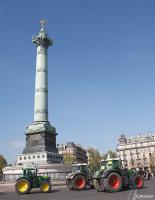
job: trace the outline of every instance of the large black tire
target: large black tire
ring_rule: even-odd
[[[139,189],[143,188],[144,184],[144,180],[143,176],[139,175],[141,174],[136,174],[133,178],[133,188],[138,189]]]
[[[101,179],[93,179],[93,185],[95,190],[97,190],[99,181]]]
[[[86,188],[87,184],[86,178],[82,175],[76,175],[71,182],[71,187],[75,190],[79,190],[77,191],[81,190],[84,190]]]
[[[101,192],[105,191],[105,183],[104,178],[102,178],[97,181],[95,189],[99,192]]]
[[[22,178],[18,180],[17,180],[15,185],[15,189],[17,193],[21,195],[21,194],[25,194],[29,193],[30,189],[31,191],[31,186],[29,180]]]
[[[40,191],[44,193],[48,193],[51,192],[51,183],[48,181],[44,181],[46,182],[41,183],[40,187]]]
[[[121,190],[122,188],[122,181],[121,177],[118,173],[114,172],[111,172],[108,176],[108,177],[104,179],[104,189],[109,192],[117,192]]]
[[[72,184],[72,180],[68,179],[66,181],[67,188],[71,190],[73,189]]]

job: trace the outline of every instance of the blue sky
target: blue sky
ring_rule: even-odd
[[[22,1],[18,0],[11,1],[7,0],[0,0],[0,39],[1,43],[0,54],[0,109],[1,113],[0,118],[0,132],[1,136],[0,145],[0,153],[4,155],[9,162],[14,162],[17,154],[21,153],[25,144],[25,129],[33,120],[34,85],[35,71],[35,61],[36,51],[35,47],[32,43],[31,38],[34,34],[37,34],[40,28],[39,21],[43,15],[48,21],[46,28],[48,35],[54,39],[54,45],[49,48],[49,119],[52,125],[56,127],[58,134],[57,139],[57,143],[61,143],[71,141],[78,143],[85,147],[91,146],[97,148],[102,153],[110,149],[115,149],[120,134],[124,133],[128,136],[136,135],[140,133],[155,132],[155,11],[155,1],[138,0],[43,0]]]

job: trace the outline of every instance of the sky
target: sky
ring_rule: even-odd
[[[25,133],[26,127],[33,122],[34,90],[36,49],[32,42],[32,36],[38,33],[40,29],[39,21],[42,17],[46,18],[48,22],[45,28],[49,36],[54,39],[54,45],[48,49],[49,86],[49,120],[56,129],[58,134],[57,141],[59,144],[72,141],[86,148],[90,146],[96,148],[102,153],[110,149],[116,150],[117,141],[121,134],[125,134],[128,137],[151,132],[155,133],[155,11],[155,0],[148,0],[50,0],[35,0],[29,1],[13,0],[0,0],[0,101],[0,154],[4,155],[9,163],[13,163],[16,159],[16,155],[21,153],[25,145]]]

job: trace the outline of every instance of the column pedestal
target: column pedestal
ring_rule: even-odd
[[[56,134],[57,136],[56,130],[55,128],[51,126],[49,122],[34,122],[33,124],[27,127],[26,132],[26,146],[23,152],[24,153],[29,153],[40,152],[44,151],[53,152],[57,153],[58,151],[56,147]]]

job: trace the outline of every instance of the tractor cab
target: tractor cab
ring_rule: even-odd
[[[106,168],[106,161],[103,159],[99,161],[100,165],[100,169],[94,172],[93,179],[95,180],[96,178],[100,177],[103,172]],[[94,184],[96,184],[95,181],[94,181]]]
[[[83,164],[80,163],[78,164],[74,164],[72,167],[72,173],[78,173],[87,174],[88,172],[88,168],[87,164],[83,163],[85,164],[81,163]]]
[[[122,165],[121,161],[117,158],[107,158],[105,162],[105,169],[108,170],[115,170],[122,169]]]
[[[104,170],[106,166],[106,161],[103,159],[99,161],[100,165],[100,170]]]
[[[34,167],[27,168],[29,167],[21,169],[23,170],[23,177],[30,179],[33,177],[37,177],[37,169],[38,168]]]

